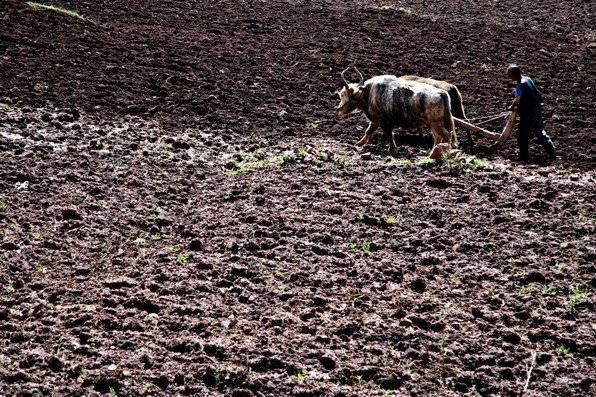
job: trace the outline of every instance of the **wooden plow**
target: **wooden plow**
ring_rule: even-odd
[[[480,122],[475,125],[465,120],[453,117],[455,124],[470,131],[475,132],[485,137],[497,141],[490,148],[496,149],[500,148],[504,145],[511,135],[516,121],[517,111],[509,111],[500,114],[497,116],[492,116],[487,120]],[[507,121],[505,126],[500,134],[489,131],[479,126],[498,120],[508,116]]]

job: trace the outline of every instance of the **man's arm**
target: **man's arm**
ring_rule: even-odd
[[[511,111],[516,110],[521,100],[521,96],[516,96],[513,102],[509,108],[507,110]]]

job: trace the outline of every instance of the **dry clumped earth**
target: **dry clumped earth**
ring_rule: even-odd
[[[373,1],[120,1],[48,0],[58,11],[11,0],[0,5],[0,393],[23,396],[177,395],[218,396],[590,396],[595,394],[595,198],[594,3],[589,1]],[[459,130],[466,155],[441,162],[427,161],[431,136],[396,130],[399,152],[390,155],[381,134],[363,149],[355,146],[366,125],[361,114],[339,119],[335,112],[340,70],[355,64],[369,77],[378,74],[415,74],[447,80],[459,86],[470,119],[499,113],[511,102],[512,88],[503,71],[510,62],[520,62],[546,97],[545,121],[560,158],[548,162],[534,141],[529,164],[516,163],[513,139],[501,151],[490,151],[490,141],[477,137],[471,146]],[[487,127],[499,131],[501,121]]]

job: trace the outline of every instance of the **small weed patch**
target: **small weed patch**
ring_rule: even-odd
[[[379,4],[381,5],[377,5],[373,6],[373,8],[378,9],[395,9],[395,5],[391,4]]]
[[[232,163],[232,167],[229,167],[229,174],[233,176],[243,172],[247,172],[256,169],[276,165],[285,162],[291,162],[291,160],[283,155],[271,157],[259,160],[255,154],[243,152],[235,155],[226,154],[221,159],[228,160],[234,158],[240,161]]]
[[[542,288],[542,294],[545,295],[557,295],[558,292],[556,288],[551,287],[546,284],[544,284]]]
[[[569,298],[567,306],[570,308],[574,307],[579,303],[588,299],[589,296],[588,287],[574,286],[569,292]]]

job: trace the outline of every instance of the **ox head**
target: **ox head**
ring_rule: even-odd
[[[350,68],[345,69],[341,74],[341,78],[344,86],[339,93],[340,103],[337,109],[340,116],[344,116],[349,114],[356,110],[357,110],[357,101],[363,88],[364,79],[363,76],[355,66],[354,69],[358,74],[360,79],[358,83],[348,83],[345,78],[345,74]]]

